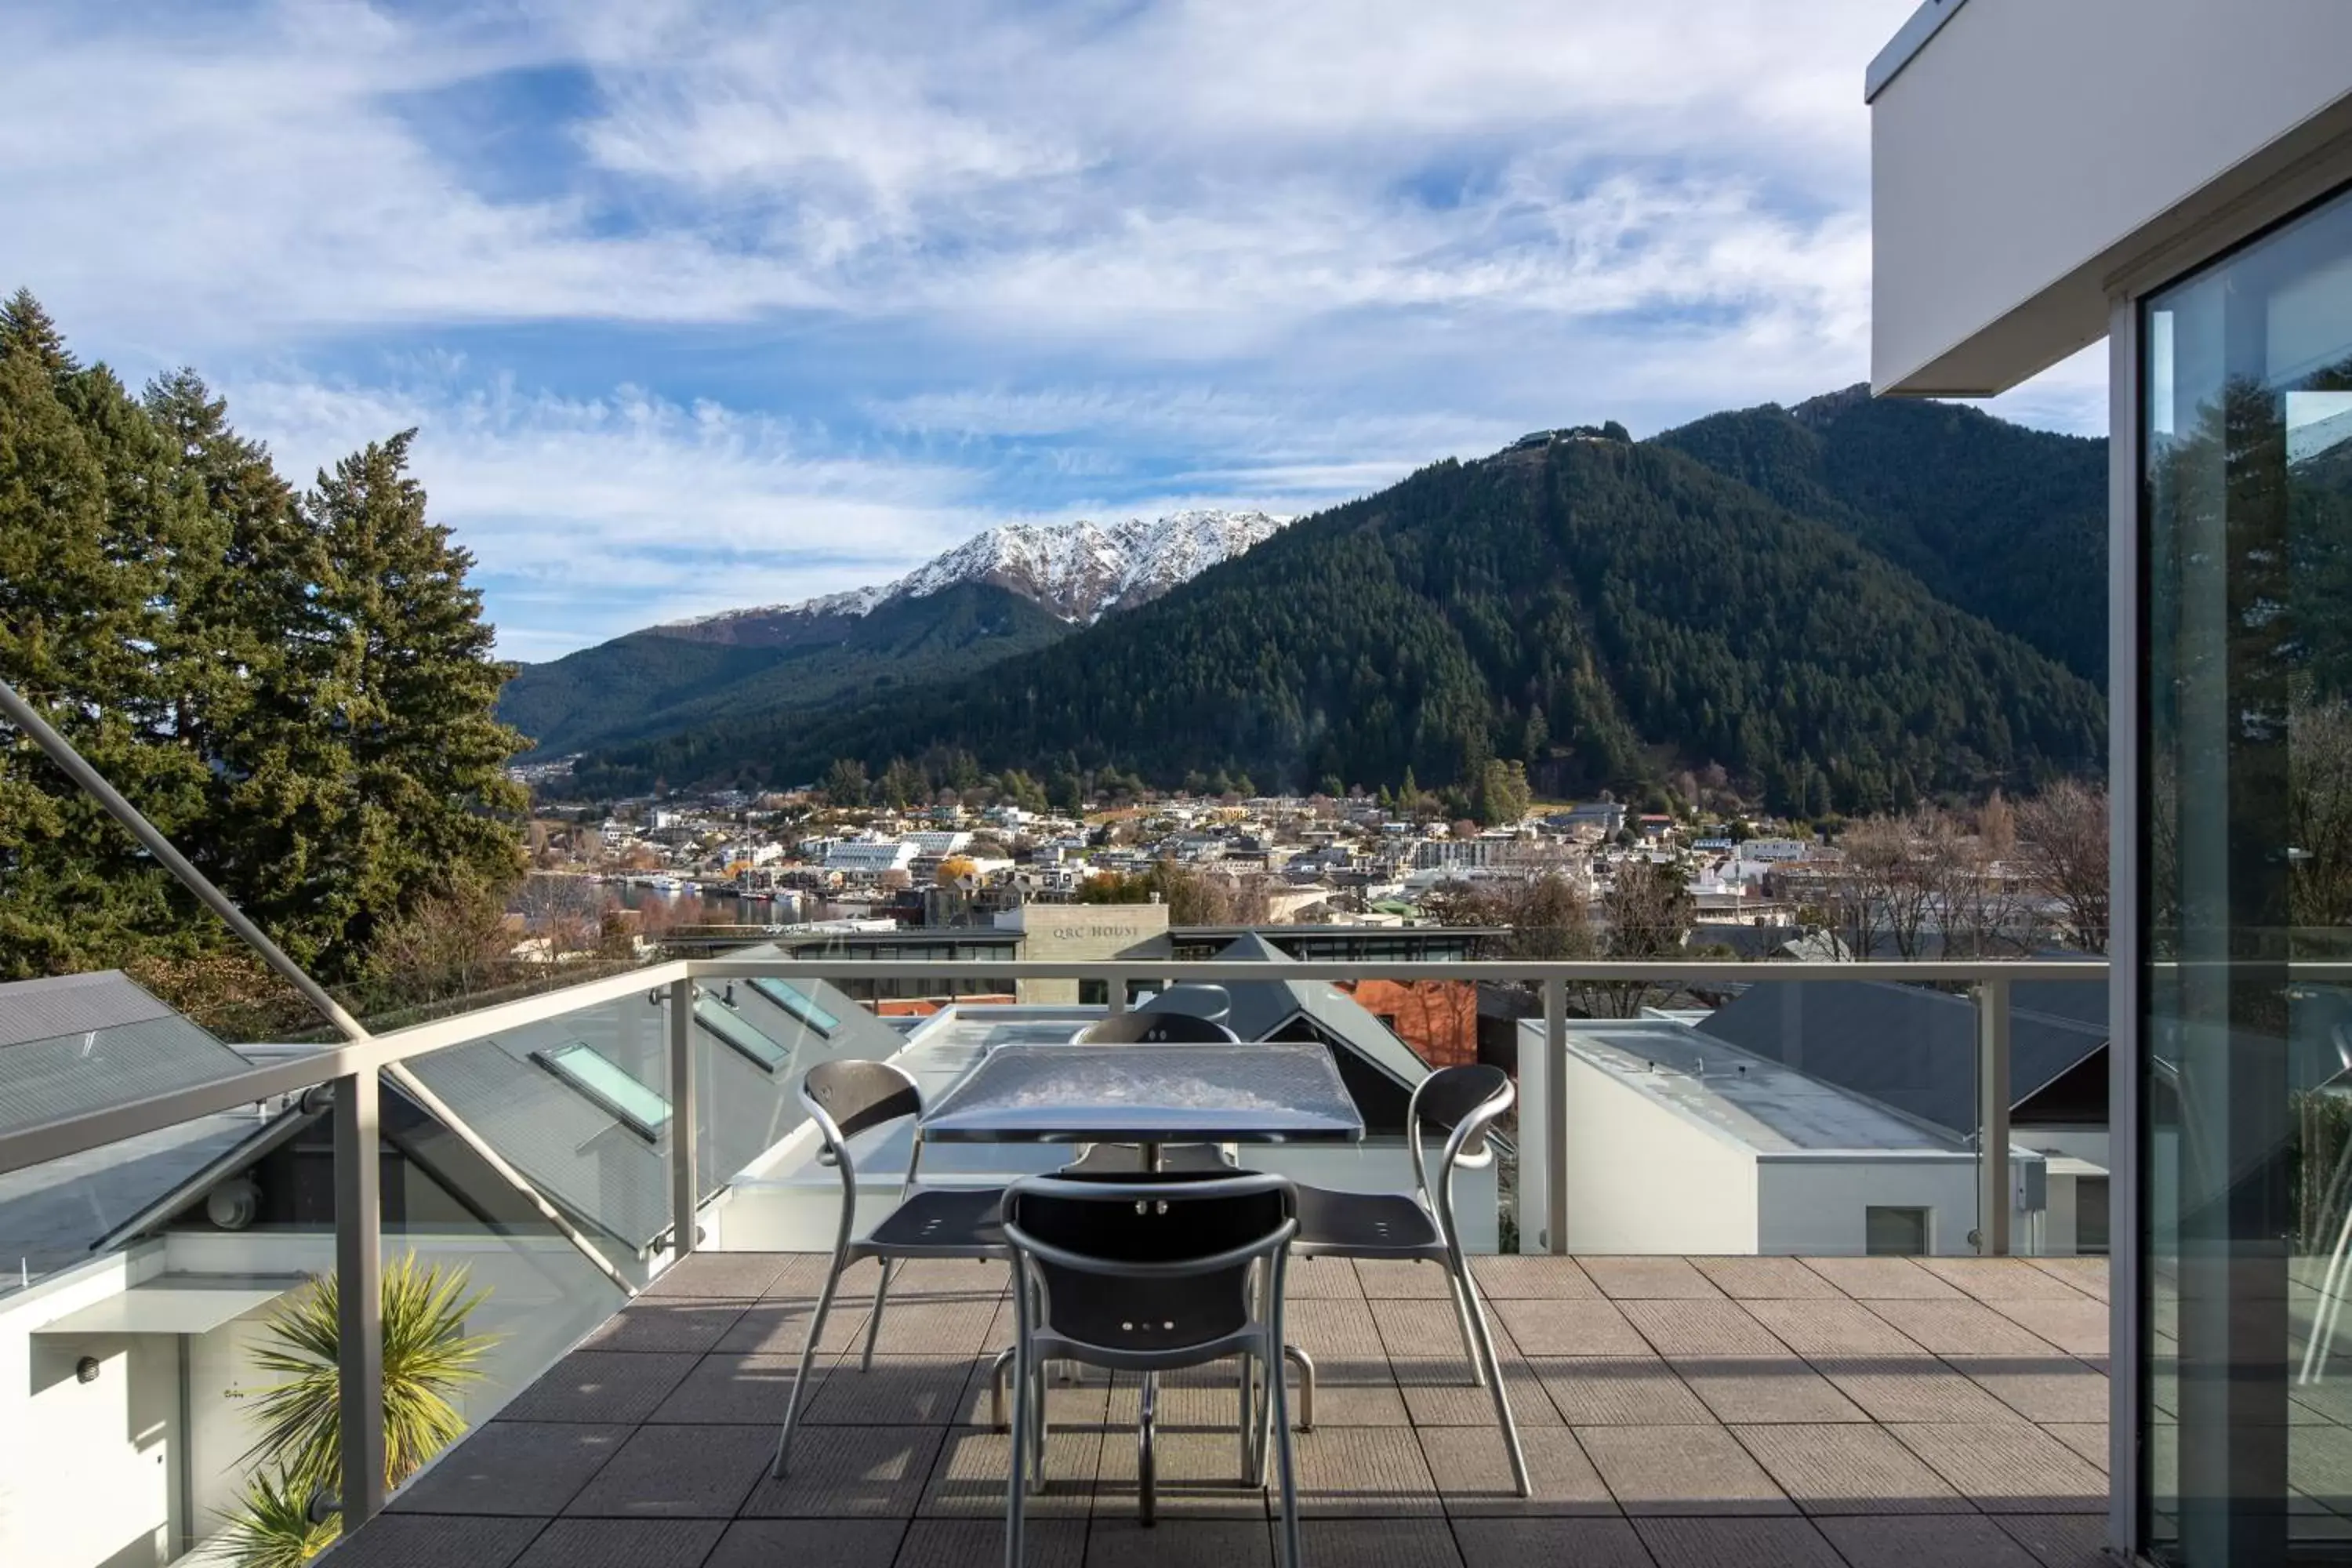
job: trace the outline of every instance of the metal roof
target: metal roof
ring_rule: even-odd
[[[1705,1034],[1958,1133],[1971,1133],[1976,1125],[1976,1009],[1971,998],[1913,985],[1874,981],[1785,981],[1752,986],[1699,1026]],[[2019,1104],[2107,1045],[2106,983],[2101,980],[2021,983],[2011,985],[2011,1100]]]
[[[1964,6],[1967,0],[1925,0],[1865,68],[1864,103],[1872,101]]]

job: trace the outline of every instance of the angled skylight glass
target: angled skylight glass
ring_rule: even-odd
[[[705,995],[697,997],[694,1012],[698,1024],[742,1056],[771,1074],[782,1070],[790,1059],[790,1051],[764,1034],[722,1001]]]
[[[667,1100],[585,1043],[573,1041],[532,1053],[534,1059],[647,1140],[656,1138],[671,1115]]]
[[[828,1037],[841,1026],[838,1018],[789,983],[770,977],[760,977],[750,982],[753,989],[823,1037]]]

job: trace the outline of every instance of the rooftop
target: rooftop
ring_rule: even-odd
[[[1452,1568],[1560,1563],[1668,1568],[1744,1562],[1871,1568],[1960,1562],[1997,1568],[2092,1568],[2101,1558],[2106,1493],[2106,1268],[2099,1259],[1478,1258],[1537,1490],[1517,1499],[1485,1394],[1468,1385],[1437,1271],[1329,1260],[1294,1266],[1292,1334],[1322,1369],[1316,1429],[1297,1438],[1305,1553],[1310,1563]],[[1000,1562],[1007,1439],[987,1426],[986,1361],[1011,1331],[1000,1265],[919,1263],[900,1277],[870,1373],[851,1354],[873,1284],[869,1265],[854,1272],[832,1324],[796,1473],[777,1484],[765,1472],[823,1259],[808,1255],[705,1253],[688,1259],[411,1483],[331,1558],[339,1568],[530,1568],[591,1562],[610,1568],[990,1568]],[[1270,1565],[1274,1548],[1265,1496],[1231,1484],[1233,1381],[1223,1373],[1165,1391],[1160,1408],[1160,1524],[1146,1531],[1134,1523],[1134,1386],[1096,1375],[1054,1388],[1047,1489],[1031,1504],[1032,1563]]]

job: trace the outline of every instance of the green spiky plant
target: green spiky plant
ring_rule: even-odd
[[[337,1278],[321,1276],[278,1302],[265,1324],[268,1341],[255,1352],[258,1366],[283,1378],[256,1397],[261,1436],[243,1458],[257,1468],[223,1543],[236,1568],[282,1568],[305,1562],[334,1537],[337,1525],[310,1526],[307,1504],[317,1490],[336,1489],[340,1469],[339,1295]],[[467,1334],[465,1321],[489,1296],[469,1289],[469,1271],[422,1265],[412,1253],[386,1267],[381,1283],[385,1485],[394,1489],[466,1429],[450,1396],[480,1379],[479,1362],[498,1336]]]
[[[237,1507],[226,1515],[224,1528],[213,1544],[217,1559],[240,1568],[301,1568],[339,1538],[340,1521],[337,1515],[313,1521],[309,1509],[312,1488],[282,1471],[257,1470],[249,1476]]]

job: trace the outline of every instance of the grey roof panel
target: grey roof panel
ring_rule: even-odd
[[[1914,985],[1866,981],[1785,981],[1753,985],[1699,1026],[1708,1035],[1957,1132],[1967,1133],[1976,1127],[1976,1018],[1973,999]],[[2106,1045],[2105,980],[2020,984],[2011,994],[2012,1103],[2021,1102]]]
[[[250,1069],[250,1062],[117,973],[0,984],[0,1131],[13,1131],[226,1078]]]
[[[174,1016],[171,1009],[117,970],[45,977],[0,984],[0,1047],[38,1039]]]

